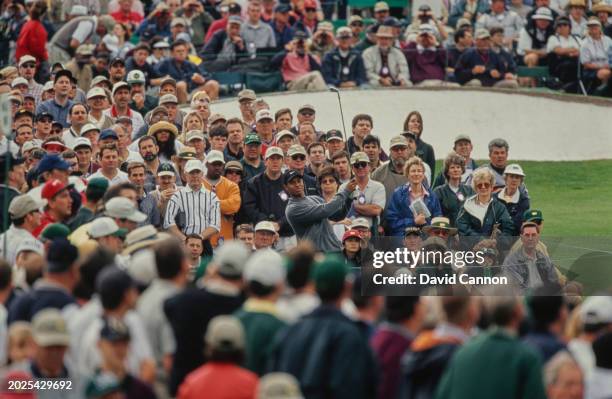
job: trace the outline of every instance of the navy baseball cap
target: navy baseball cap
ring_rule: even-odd
[[[116,132],[114,130],[110,129],[105,129],[100,133],[99,140],[103,140],[105,139],[112,138],[116,140],[118,140],[118,136]]]
[[[74,78],[72,74],[69,70],[65,69],[59,70],[61,71],[56,72],[54,79],[54,83],[56,83],[59,78],[63,76],[69,77],[67,78],[72,81]]]
[[[130,334],[129,329],[126,324],[122,321],[118,319],[112,318],[105,318],[103,326],[100,332],[100,338],[108,341],[115,342],[124,342],[130,340]]]
[[[43,119],[43,118],[47,118],[51,120],[52,121],[54,120],[53,116],[50,113],[46,112],[42,112],[36,115],[36,121],[39,121]]]
[[[288,13],[291,9],[291,6],[287,4],[279,4],[274,8],[274,12],[284,13]]]
[[[47,271],[54,273],[61,273],[69,270],[70,268],[78,258],[79,254],[78,249],[65,238],[55,238],[50,245],[47,254]]]
[[[286,184],[287,184],[292,180],[296,178],[300,178],[301,179],[303,178],[298,171],[294,170],[288,170],[284,173],[283,178],[283,183]]]
[[[70,164],[63,159],[60,155],[56,154],[46,154],[40,161],[37,167],[38,174],[56,169],[57,170],[70,170]]]

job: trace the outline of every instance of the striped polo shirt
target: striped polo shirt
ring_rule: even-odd
[[[171,226],[176,224],[177,215],[184,224],[181,229],[185,235],[192,234],[201,234],[207,227],[212,227],[220,231],[221,216],[220,211],[220,204],[216,194],[202,187],[199,191],[194,191],[188,186],[179,189],[169,200],[164,220],[164,228],[167,229]]]

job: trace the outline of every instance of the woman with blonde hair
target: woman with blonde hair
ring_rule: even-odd
[[[423,124],[423,118],[419,111],[411,111],[405,119],[403,128],[404,132],[411,132],[417,137],[415,154],[419,157],[430,167],[432,179],[435,175],[435,156],[433,147],[422,140]]]
[[[406,163],[404,170],[404,174],[408,178],[408,182],[395,190],[389,203],[386,213],[386,220],[387,226],[392,236],[403,237],[405,228],[413,226],[421,227],[430,223],[432,217],[442,216],[440,203],[436,195],[424,186],[425,176],[425,167],[423,162],[419,157],[413,156]]]
[[[470,186],[461,183],[462,176],[465,171],[465,159],[455,152],[451,152],[445,159],[443,173],[446,183],[443,185],[435,188],[434,192],[439,199],[443,215],[449,218],[451,226],[455,227],[458,214],[466,199],[475,194],[474,190]]]
[[[488,168],[480,168],[475,171],[473,175],[472,184],[476,194],[467,199],[459,213],[457,220],[457,224],[460,236],[469,236],[483,238],[488,238],[492,235],[495,225],[499,225],[502,236],[511,236],[514,230],[514,226],[506,207],[492,195],[495,181],[495,178]]]

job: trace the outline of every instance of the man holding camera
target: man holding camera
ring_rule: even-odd
[[[280,69],[288,90],[311,90],[316,91],[325,90],[327,86],[320,71],[321,67],[317,58],[309,53],[306,43],[307,34],[302,31],[297,31],[294,36],[294,40],[286,46],[286,50],[276,55],[271,61],[271,67]]]
[[[407,62],[405,57],[401,50],[393,46],[394,37],[391,26],[380,26],[376,34],[377,38],[377,45],[369,48],[363,52],[363,57],[367,75],[370,85],[377,87],[381,86],[386,87],[396,86],[403,87],[411,86],[409,71]]]

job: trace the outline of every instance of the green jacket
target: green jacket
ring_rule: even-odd
[[[273,340],[277,332],[287,325],[275,316],[275,306],[273,303],[252,298],[245,302],[242,308],[235,312],[235,316],[241,321],[245,330],[246,346],[246,360],[245,367],[261,376],[266,373],[266,369],[268,361],[272,348]]]
[[[494,198],[490,202],[483,220],[476,217],[474,211],[476,199],[476,194],[466,200],[463,206],[460,210],[457,219],[457,225],[460,236],[474,237],[475,241],[473,244],[485,238],[490,238],[495,224],[500,224],[501,236],[507,237],[511,237],[514,230],[514,226],[506,208],[501,202]]]
[[[451,226],[455,227],[458,215],[466,199],[474,195],[475,193],[471,187],[463,184],[459,184],[459,189],[457,193],[454,192],[447,183],[434,189],[434,192],[439,199],[443,215],[449,218]]]
[[[452,358],[438,386],[435,399],[546,399],[543,383],[541,358],[535,351],[505,330],[498,328],[482,333],[459,349]]]

